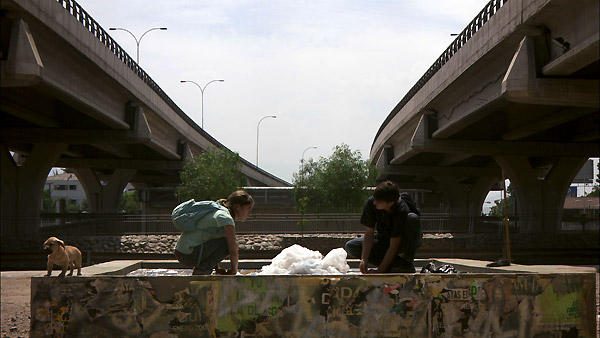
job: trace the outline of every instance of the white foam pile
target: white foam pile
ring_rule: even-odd
[[[316,275],[339,274],[344,274],[348,272],[350,268],[346,261],[347,255],[346,251],[342,248],[332,249],[324,258],[320,252],[311,250],[296,244],[285,249],[273,259],[271,265],[263,266],[261,270],[256,273],[259,275],[284,275],[305,274]]]
[[[163,268],[155,269],[149,269],[141,268],[143,269],[138,269],[131,272],[126,275],[129,276],[186,276],[191,275],[191,269],[167,269]]]

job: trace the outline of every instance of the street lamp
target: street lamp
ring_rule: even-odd
[[[266,116],[260,119],[257,125],[257,136],[256,155],[256,165],[258,168],[259,150],[259,128],[260,124],[264,119],[269,118],[276,118],[276,115],[268,115],[270,116]]]
[[[220,79],[212,80],[205,84],[204,87],[202,87],[197,83],[193,81],[187,80],[182,80],[179,82],[184,83],[192,83],[194,84],[200,89],[201,93],[201,128],[204,129],[203,126],[203,115],[204,117],[203,110],[203,104],[204,100],[203,97],[205,88],[211,83],[214,82],[224,82],[224,80]]]
[[[127,32],[133,37],[136,42],[137,47],[136,50],[136,62],[139,66],[139,46],[141,41],[145,34],[146,34],[151,31],[156,30],[167,30],[167,28],[165,27],[158,27],[152,28],[144,32],[138,40],[135,35],[133,33],[126,29],[118,27],[110,27],[109,30],[122,30]]]
[[[307,148],[303,151],[302,156],[302,164],[304,164],[304,155],[307,150],[312,149],[317,149],[317,146],[312,146]]]

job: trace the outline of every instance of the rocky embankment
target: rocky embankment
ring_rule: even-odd
[[[103,252],[141,254],[145,253],[152,254],[169,254],[173,252],[179,236],[170,234],[158,235],[134,235],[112,236],[71,236],[61,237],[65,244],[77,246],[82,252]],[[350,239],[360,236],[360,234],[339,234],[271,234],[237,235],[238,246],[241,251],[279,251],[294,244],[299,244],[312,249],[327,252],[332,249],[341,247]],[[29,239],[17,239],[9,241],[2,241],[2,252],[31,252],[41,251],[44,238],[34,242]],[[450,234],[424,234],[425,240],[434,238],[441,239],[454,237]]]

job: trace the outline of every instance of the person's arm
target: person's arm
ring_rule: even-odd
[[[231,267],[228,272],[229,275],[236,275],[238,270],[238,266],[239,256],[237,242],[235,232],[235,227],[232,225],[227,225],[223,227],[225,234],[228,247],[229,255],[230,257]]]
[[[373,245],[374,235],[374,228],[369,227],[365,226],[365,233],[363,241],[363,245],[362,249],[361,260],[359,268],[362,273],[368,273],[368,262],[370,253]]]
[[[390,244],[388,249],[381,263],[377,269],[376,272],[381,273],[386,272],[389,266],[395,257],[398,253],[400,246],[401,241],[401,237],[392,237],[390,240]]]

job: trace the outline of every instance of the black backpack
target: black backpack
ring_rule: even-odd
[[[410,212],[414,213],[419,216],[420,216],[420,211],[417,207],[416,203],[412,198],[410,194],[406,192],[402,192],[400,196],[402,200],[406,203],[410,210]]]

